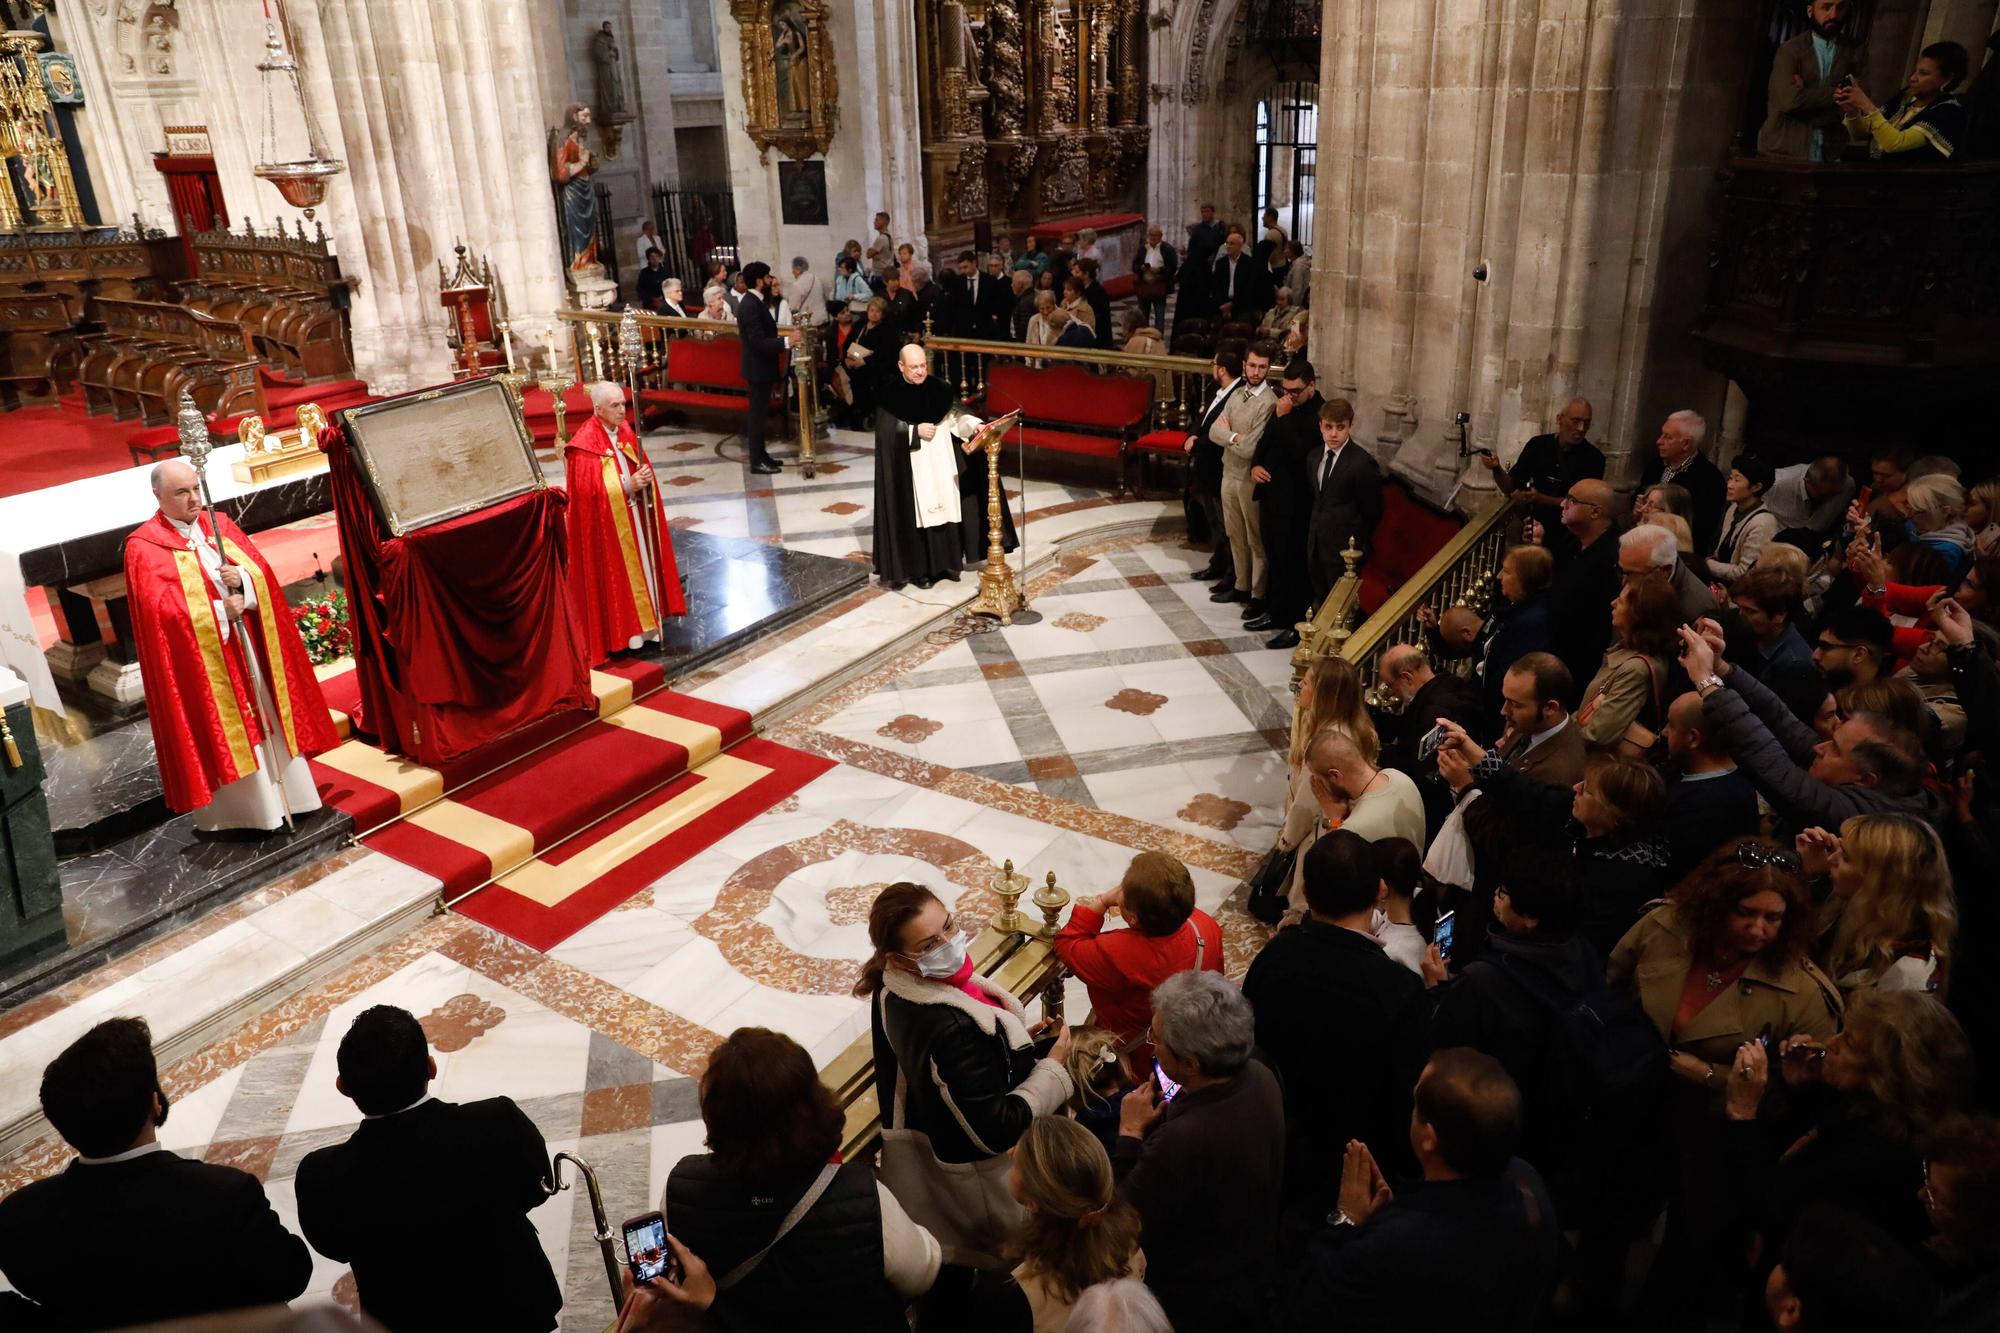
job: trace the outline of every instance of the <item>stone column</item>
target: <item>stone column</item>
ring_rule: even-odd
[[[1472,415],[1471,443],[1512,455],[1572,393],[1591,397],[1615,482],[1638,467],[1626,457],[1669,402],[1718,414],[1724,384],[1702,367],[1688,330],[1705,284],[1705,240],[1714,170],[1730,145],[1755,18],[1723,0],[1327,0],[1323,30],[1318,198],[1315,219],[1313,356],[1330,388],[1357,401],[1357,436],[1403,479],[1433,500],[1444,500],[1468,472],[1458,455],[1457,412]]]

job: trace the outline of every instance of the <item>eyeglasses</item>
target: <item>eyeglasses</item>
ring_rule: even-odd
[[[1585,501],[1572,495],[1565,495],[1563,498],[1563,503],[1579,507],[1601,508],[1593,502]]]
[[[1853,651],[1856,646],[1835,640],[1820,638],[1815,641],[1815,650],[1820,652]]]
[[[1742,843],[1736,848],[1735,859],[1739,865],[1750,869],[1776,868],[1797,874],[1801,868],[1797,858],[1790,852],[1782,848],[1762,846],[1754,843]]]
[[[955,915],[948,914],[941,932],[922,941],[917,948],[905,954],[906,957],[917,958],[950,939],[955,932]]]

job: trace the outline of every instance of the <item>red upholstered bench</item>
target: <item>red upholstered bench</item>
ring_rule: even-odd
[[[989,418],[1019,409],[1023,422],[1020,437],[1027,445],[1066,453],[1119,460],[1120,493],[1126,490],[1123,455],[1150,417],[1155,382],[1150,375],[1095,374],[1077,365],[1055,364],[1038,368],[1015,364],[999,364],[989,368],[984,402]]]
[[[1131,272],[1104,279],[1102,283],[1109,298],[1115,301],[1131,296],[1135,290],[1136,278]]]
[[[1359,604],[1364,617],[1374,612],[1452,538],[1462,526],[1462,520],[1441,513],[1418,501],[1397,481],[1386,479],[1383,488],[1384,512],[1371,541],[1371,553],[1362,570]]]
[[[675,407],[737,411],[747,406],[747,384],[741,375],[741,341],[735,334],[710,338],[693,337],[675,338],[669,344],[664,387],[640,389],[640,400],[644,406]],[[780,375],[773,387],[773,403],[782,411],[787,400],[789,352],[780,355]]]

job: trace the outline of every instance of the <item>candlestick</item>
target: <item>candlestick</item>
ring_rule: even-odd
[[[510,324],[507,319],[502,318],[497,325],[502,338],[507,368],[509,373],[514,373],[516,369],[514,353],[511,343]]]

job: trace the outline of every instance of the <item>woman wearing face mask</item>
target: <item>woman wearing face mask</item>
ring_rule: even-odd
[[[952,913],[928,888],[904,881],[884,888],[869,910],[869,937],[874,950],[854,990],[871,999],[875,1073],[883,1136],[881,1176],[910,1216],[939,1239],[946,1262],[984,1268],[1004,1267],[1008,1241],[1025,1220],[1021,1207],[1008,1190],[1008,1152],[1037,1115],[1059,1114],[1075,1090],[1063,1063],[1071,1043],[1067,1029],[1060,1030],[1045,1057],[1039,1058],[1019,1000],[977,972]]]

